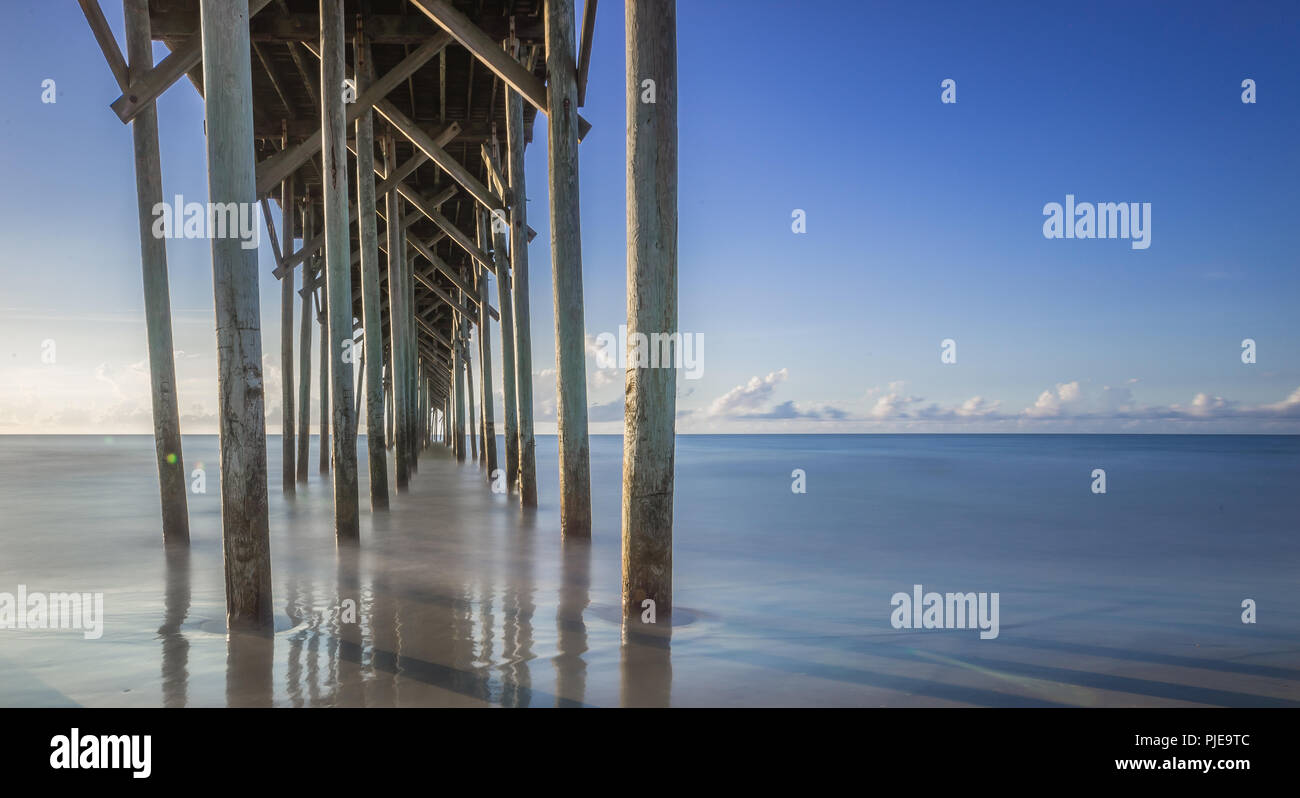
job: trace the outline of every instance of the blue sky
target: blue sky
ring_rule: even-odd
[[[943,3],[755,2],[738,16],[730,2],[679,2],[679,88],[680,129],[680,329],[704,340],[702,378],[678,381],[681,432],[1005,431],[1300,432],[1300,341],[1295,322],[1300,290],[1294,216],[1300,178],[1300,88],[1296,76],[1300,10],[1294,4],[1100,3],[1084,7]],[[130,133],[107,108],[119,92],[76,4],[51,2],[13,11],[0,39],[9,100],[0,111],[0,277],[0,432],[146,432],[151,428]],[[585,116],[596,126],[581,151],[586,324],[592,337],[626,323],[623,4],[600,5]],[[181,409],[185,431],[211,432],[216,403],[211,273],[207,240],[168,242]],[[539,432],[554,429],[554,368],[543,117],[527,156],[530,203],[534,359]],[[183,81],[159,100],[165,197],[206,200],[202,99]],[[1136,251],[1122,240],[1048,240],[1042,235],[1043,206],[1071,194],[1081,201],[1152,203],[1151,247]],[[270,430],[278,429],[279,288],[263,245],[262,310]],[[600,369],[588,361],[592,432],[621,432],[622,372]],[[956,80],[957,104],[940,103],[940,82]],[[121,42],[120,5],[106,0],[105,12]],[[940,363],[942,340],[956,341],[957,363]],[[1257,341],[1257,363],[1240,360],[1244,337]],[[41,82],[56,80],[57,103],[41,103]],[[1241,82],[1256,81],[1257,103],[1241,103]],[[807,233],[791,232],[793,210],[806,212]],[[54,364],[40,360],[47,339],[57,346]]]

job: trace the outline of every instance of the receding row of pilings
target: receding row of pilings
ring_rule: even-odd
[[[385,77],[375,80],[360,16],[353,40],[358,98],[347,106],[340,91],[321,91],[321,135],[292,146],[285,132],[277,155],[258,165],[254,152],[248,0],[202,0],[200,18],[210,202],[248,206],[277,192],[282,212],[280,237],[266,212],[281,285],[283,492],[307,480],[313,314],[320,328],[320,471],[331,473],[336,537],[343,544],[359,539],[357,423],[364,397],[372,512],[389,507],[387,445],[392,444],[396,491],[406,491],[422,450],[437,436],[462,463],[468,446],[494,483],[498,472],[490,323],[496,313],[501,323],[506,483],[526,509],[537,505],[530,329],[523,102],[548,114],[548,165],[556,352],[561,535],[588,538],[592,527],[585,359],[578,160],[580,130],[574,0],[545,0],[546,85],[519,63],[524,55],[514,34],[502,50],[445,0],[411,0],[446,31],[416,50]],[[234,238],[213,238],[212,252],[217,334],[222,513],[228,627],[268,631],[272,624],[266,445],[256,253]],[[628,336],[677,333],[677,158],[675,0],[626,0]],[[189,534],[173,361],[165,247],[151,232],[152,209],[162,198],[155,98],[183,73],[176,63],[152,65],[147,0],[125,0],[128,66],[114,71],[131,106],[133,128],[156,440],[166,544],[187,545]],[[672,519],[676,376],[672,367],[631,366],[627,369],[622,511],[623,606],[626,618],[640,617],[650,601],[659,617],[672,616]],[[454,124],[432,139],[382,97],[454,39],[502,78],[506,116],[504,155],[495,141],[482,152],[494,190],[480,183],[441,148],[457,134]],[[437,212],[455,188],[427,199],[401,182],[427,159],[477,200],[473,241]],[[322,86],[341,86],[346,75],[343,0],[320,0],[319,56]],[[433,222],[469,255],[470,269],[453,270],[431,253],[431,243],[408,238],[404,204]],[[452,308],[450,340],[416,313],[416,280]],[[293,172],[321,152],[323,227],[319,230],[312,196],[296,190]],[[360,260],[362,372],[354,401],[352,263]],[[298,264],[302,277],[296,403],[294,398],[293,285]],[[348,124],[355,124],[358,175],[355,207],[349,200]],[[82,0],[88,21],[113,65],[101,11],[93,0]],[[449,292],[432,284],[413,267],[421,255],[455,285]],[[477,406],[472,381],[471,325],[478,327],[479,388]],[[395,134],[411,140],[418,154],[404,165],[396,163]],[[374,111],[386,118],[392,130],[376,143]],[[381,277],[387,277],[388,337],[384,340]],[[357,219],[361,252],[353,259],[349,229]],[[490,307],[488,272],[496,275],[498,312]],[[641,99],[646,79],[656,85],[654,102]],[[381,247],[376,218],[385,219],[386,245]],[[380,272],[379,250],[388,252],[386,276]],[[254,14],[268,3],[251,0]]]

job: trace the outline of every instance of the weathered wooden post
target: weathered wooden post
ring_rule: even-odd
[[[510,211],[510,251],[514,326],[515,387],[518,422],[518,482],[521,506],[537,507],[536,469],[532,395],[531,329],[529,302],[528,230],[526,208],[526,185],[524,169],[525,137],[522,96],[506,86],[507,173],[512,199]],[[518,56],[518,41],[511,39],[512,55]],[[500,310],[504,318],[505,306],[503,301]]]
[[[506,225],[495,216],[491,221],[491,231],[493,258],[496,269],[502,342],[502,374],[504,426],[505,472],[507,491],[515,491],[518,477],[518,420],[516,402],[516,394],[514,313],[510,287],[511,283],[508,258],[506,252]]]
[[[297,469],[297,482],[307,484],[309,455],[312,328],[312,304],[314,293],[312,289],[312,257],[308,257],[302,264],[301,310],[299,344],[299,401]],[[304,199],[304,242],[312,240],[315,235],[314,210],[308,190]],[[283,276],[286,281],[293,282],[293,273]]]
[[[473,355],[469,354],[469,336],[472,332],[469,328],[469,320],[461,321],[461,327],[465,332],[465,351],[462,359],[465,366],[465,405],[467,405],[469,416],[469,448],[474,460],[478,461],[478,441],[482,436],[482,432],[478,427],[478,417],[474,411],[474,372]]]
[[[488,271],[477,264],[473,264],[477,275],[476,281],[478,285],[480,369],[482,384],[480,393],[483,423],[483,464],[490,482],[497,467],[497,455],[495,433],[490,326],[491,317],[487,310],[489,303]],[[490,237],[486,210],[476,209],[477,231],[477,242],[480,249],[488,250]]]
[[[323,254],[319,259],[316,282],[318,289],[318,302],[316,310],[319,332],[319,343],[321,350],[319,356],[319,369],[320,417],[318,421],[319,431],[319,474],[329,474],[330,466],[330,375],[332,371],[329,342],[328,291],[325,258]]]
[[[453,370],[454,406],[453,449],[457,461],[462,463],[466,460],[465,443],[465,383],[464,370],[465,358],[464,325],[463,319],[455,319],[453,331]]]
[[[626,0],[627,211],[627,324],[629,341],[670,341],[671,363],[662,363],[667,351],[655,352],[643,362],[628,352],[622,502],[622,599],[625,618],[635,618],[651,605],[659,617],[671,615],[676,372],[677,312],[677,129],[676,0]],[[653,81],[656,102],[642,102],[645,81]]]
[[[406,300],[405,306],[409,315],[405,323],[407,342],[406,350],[407,358],[404,383],[407,391],[407,404],[406,421],[408,429],[406,439],[408,450],[407,456],[409,472],[413,474],[418,472],[418,437],[417,426],[418,406],[417,385],[418,333],[414,319],[415,310],[414,285],[414,269],[410,261],[403,256],[402,270]],[[406,226],[403,221],[404,214],[399,201],[398,212],[398,252],[407,253]]]
[[[385,424],[387,448],[393,449],[395,436],[394,427],[393,393],[392,378],[391,349],[388,354],[390,359],[385,363],[384,387],[386,400],[386,417]]]
[[[389,508],[384,427],[383,340],[374,165],[373,111],[368,108],[356,121],[358,176],[358,221],[360,234],[364,348],[376,350],[368,360],[363,357],[364,394],[366,401],[367,448],[371,506],[372,510]],[[358,95],[370,87],[372,71],[369,43],[364,38],[362,15],[358,15],[354,49],[355,71]]]
[[[422,451],[428,447],[431,433],[431,407],[430,384],[426,376],[427,362],[421,362],[421,379],[419,384],[421,400],[420,433],[420,443],[419,447]]]
[[[424,449],[425,421],[425,412],[426,408],[425,401],[423,367],[423,358],[417,358],[417,379],[416,383],[417,395],[417,445],[417,451]]]
[[[165,240],[152,234],[154,205],[163,201],[156,107],[151,102],[132,122],[147,339],[149,355],[156,459],[159,477],[163,536],[165,545],[189,545],[186,483],[177,402]],[[153,66],[150,24],[147,0],[125,0],[125,27],[127,55],[131,72],[145,72]]]
[[[564,536],[589,537],[591,532],[589,438],[585,370],[585,345],[579,195],[578,132],[574,0],[546,0],[545,45],[546,49],[547,85],[548,176],[556,340],[557,384],[557,421],[559,442],[561,531]]]
[[[365,393],[364,376],[366,372],[365,342],[363,338],[358,369],[358,375],[362,382],[355,391],[354,399],[355,403],[354,411],[354,415],[358,420],[358,426],[361,415],[361,403]],[[359,425],[358,427],[358,436],[359,434]]]
[[[405,258],[401,246],[400,197],[394,188],[386,196],[386,219],[388,250],[388,286],[390,323],[391,379],[393,403],[393,419],[396,486],[398,492],[405,492],[408,486],[410,471],[410,449],[407,437],[409,432],[406,381],[409,337],[407,327],[413,317],[407,303]],[[391,174],[396,166],[395,141],[390,132],[385,138],[384,156],[385,160],[385,174]]]
[[[257,249],[245,248],[237,235],[211,238],[218,362],[220,454],[224,564],[228,630],[252,629],[269,634],[273,629],[261,336],[259,310]],[[241,209],[255,214],[256,196],[248,3],[243,0],[201,0],[200,5],[209,196],[212,207]]]
[[[296,462],[295,436],[293,319],[294,311],[293,273],[289,272],[281,278],[281,318],[282,426],[282,491],[289,496],[295,494]],[[280,205],[283,230],[281,252],[286,256],[293,251],[293,243],[295,236],[295,192],[294,179],[291,174],[282,184]],[[281,149],[288,149],[287,124],[282,120]]]
[[[358,481],[356,454],[356,421],[353,405],[354,378],[353,363],[353,307],[347,170],[348,166],[347,129],[343,90],[346,67],[344,44],[345,19],[342,0],[320,0],[320,18],[323,197],[326,233],[325,241],[330,363],[333,433],[335,536],[340,540],[359,540]]]

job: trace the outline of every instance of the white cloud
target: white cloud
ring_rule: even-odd
[[[1066,414],[1079,403],[1081,396],[1080,384],[1077,380],[1067,383],[1060,383],[1055,388],[1042,392],[1032,407],[1025,409],[1024,414],[1033,417],[1056,417]]]
[[[789,369],[783,368],[778,371],[774,371],[762,378],[754,376],[745,385],[735,387],[722,396],[715,399],[709,408],[708,413],[713,416],[733,416],[748,411],[755,411],[764,406],[770,399],[776,386],[786,381]]]

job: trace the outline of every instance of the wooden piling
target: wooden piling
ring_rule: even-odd
[[[465,360],[464,321],[460,319],[455,321],[456,328],[453,332],[453,374],[454,399],[452,405],[454,409],[453,428],[453,450],[457,461],[462,463],[466,460],[465,433]]]
[[[496,268],[502,343],[502,382],[503,392],[505,477],[508,491],[515,491],[518,477],[518,419],[516,403],[516,380],[514,314],[511,292],[511,279],[506,251],[506,235],[502,225],[494,219],[491,226],[493,257]]]
[[[411,319],[411,310],[407,304],[405,256],[401,247],[400,198],[395,188],[387,193],[385,201],[388,250],[388,284],[390,320],[391,386],[393,401],[393,418],[396,488],[399,493],[407,490],[410,472],[407,416],[406,367],[408,360],[408,346],[410,339],[406,328]],[[385,174],[391,174],[396,165],[394,138],[390,133],[384,140]]]
[[[385,423],[386,445],[387,449],[393,449],[395,435],[394,422],[392,378],[391,374],[392,370],[391,359],[385,362],[384,386],[386,406]],[[387,355],[391,358],[391,351]]]
[[[366,370],[366,360],[363,340],[361,348],[360,361],[358,369],[358,375],[363,382],[354,392],[354,398],[355,404],[354,411],[354,415],[358,420],[358,425],[361,417],[361,403],[365,393],[364,377]]]
[[[164,544],[187,546],[189,542],[186,471],[184,467],[177,401],[165,241],[152,233],[153,207],[162,201],[161,169],[156,107],[151,102],[132,122],[147,341],[149,356],[156,459],[159,479]],[[127,56],[132,71],[148,70],[153,64],[150,25],[147,0],[125,0],[125,25]]]
[[[479,325],[480,371],[482,382],[480,394],[482,418],[482,449],[484,453],[483,464],[490,482],[498,466],[495,434],[493,378],[490,328],[491,318],[487,310],[489,303],[488,275],[486,270],[475,263],[479,293]],[[478,209],[475,214],[477,225],[477,242],[480,249],[486,250],[489,246],[490,234],[486,210]]]
[[[318,260],[316,284],[318,289],[316,313],[318,322],[320,353],[318,357],[319,372],[319,397],[320,415],[318,420],[319,434],[319,473],[324,475],[330,472],[330,376],[330,362],[328,302],[328,291],[325,259],[323,255]]]
[[[294,280],[291,272],[281,279],[281,336],[282,470],[282,491],[288,496],[296,493],[296,447],[295,434],[293,321],[294,317]],[[293,175],[282,182],[280,206],[282,223],[282,253],[292,253],[295,234],[295,188]],[[288,147],[287,129],[282,125],[281,149]]]
[[[580,224],[577,99],[574,0],[545,0],[545,26],[549,196],[557,371],[557,420],[559,444],[561,534],[567,537],[590,538],[591,526],[589,441],[585,370],[585,343]]]
[[[321,49],[323,198],[326,233],[326,275],[330,337],[329,347],[333,432],[333,489],[336,537],[340,540],[359,540],[358,478],[356,456],[356,419],[353,406],[354,377],[353,360],[353,308],[348,180],[347,124],[342,88],[346,71],[343,0],[320,0],[320,45]]]
[[[677,341],[677,182],[678,166],[677,135],[676,0],[626,0],[627,217],[627,327],[629,340],[653,341],[662,334]],[[630,362],[627,369],[622,504],[622,600],[625,619],[642,615],[645,601],[652,601],[658,618],[672,615],[672,548],[675,430],[676,361],[670,365]],[[645,80],[654,80],[656,102],[641,102]]]
[[[246,249],[237,236],[211,239],[218,364],[221,491],[227,627],[232,632],[249,629],[269,634],[273,631],[261,334],[260,330],[257,249]],[[202,0],[200,7],[209,198],[211,203],[237,203],[251,212],[256,204],[249,21],[248,4],[242,0]]]
[[[372,510],[387,509],[389,505],[384,427],[383,341],[374,162],[373,111],[367,109],[356,121],[358,177],[358,221],[360,234],[364,348],[376,350],[367,362],[363,353],[364,390],[358,391],[365,396],[369,484]],[[357,34],[354,44],[355,73],[358,93],[365,92],[372,80],[372,63],[369,46],[364,37],[362,17],[357,15]]]
[[[507,173],[512,199],[510,211],[510,251],[513,309],[515,375],[515,401],[518,419],[518,482],[521,506],[537,507],[536,469],[532,393],[531,327],[529,301],[528,229],[526,207],[526,185],[524,169],[525,134],[522,95],[507,86],[506,90]],[[503,300],[501,310],[504,319],[505,304]],[[511,48],[517,50],[517,41]]]
[[[478,418],[474,403],[474,370],[473,357],[469,352],[469,324],[468,320],[462,320],[460,328],[465,330],[465,353],[463,359],[465,367],[465,407],[467,407],[469,427],[469,451],[473,457],[474,461],[478,461],[478,441],[482,436],[482,430],[478,429]]]
[[[299,341],[299,383],[297,459],[297,482],[306,484],[308,480],[309,457],[312,329],[313,310],[312,305],[314,293],[311,288],[312,274],[312,258],[308,258],[302,269],[301,309]],[[309,191],[305,192],[304,219],[304,241],[310,241],[315,235],[314,212]],[[294,275],[288,274],[282,278],[292,282]]]
[[[418,437],[417,428],[418,400],[416,386],[418,332],[414,320],[415,307],[414,288],[414,270],[409,259],[403,257],[402,269],[405,306],[409,315],[403,327],[407,337],[405,370],[403,383],[407,394],[406,411],[407,433],[406,437],[408,469],[410,474],[418,473]],[[398,242],[398,253],[407,253],[406,226],[403,222],[404,214],[399,201],[397,218]]]

